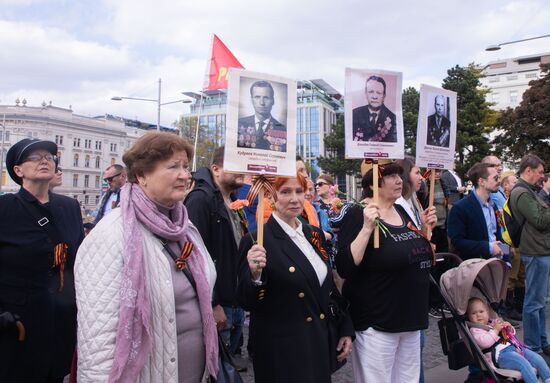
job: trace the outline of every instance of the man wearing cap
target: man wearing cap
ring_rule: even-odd
[[[76,341],[76,308],[74,291],[73,268],[76,251],[84,236],[78,200],[49,192],[49,184],[54,177],[57,146],[54,142],[33,139],[24,139],[12,146],[6,155],[6,164],[10,177],[21,186],[19,193],[0,196],[0,318],[0,382],[61,382],[69,372]]]
[[[119,205],[120,201],[120,190],[126,182],[127,177],[123,166],[119,164],[113,164],[106,169],[104,175],[104,181],[108,183],[109,188],[103,196],[101,200],[96,218],[94,223],[96,224],[106,215]]]

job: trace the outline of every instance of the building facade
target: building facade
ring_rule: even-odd
[[[523,94],[529,87],[529,82],[537,79],[541,77],[540,64],[550,63],[550,53],[545,53],[498,60],[493,61],[482,67],[482,72],[484,76],[481,80],[482,85],[490,90],[486,97],[487,101],[493,103],[492,108],[496,110],[503,110],[509,108],[514,108],[518,106],[522,99]]]
[[[319,175],[321,170],[317,165],[317,157],[326,155],[323,138],[331,131],[332,125],[336,123],[337,115],[343,112],[343,100],[342,95],[323,80],[318,80],[297,81],[297,107],[296,122],[297,138],[297,153],[311,165],[311,172],[314,179]],[[216,146],[223,146],[225,138],[227,95],[225,91],[205,91],[201,93],[188,92],[184,94],[196,100],[190,107],[190,113],[186,115],[187,121],[195,121],[199,118],[199,142],[206,139]]]
[[[93,210],[99,202],[102,191],[107,187],[103,180],[103,171],[110,165],[116,163],[122,164],[122,155],[136,139],[148,130],[135,126],[129,126],[126,119],[104,116],[94,118],[77,115],[70,109],[61,108],[43,103],[41,107],[26,106],[26,102],[22,103],[16,101],[16,105],[0,105],[0,123],[4,122],[4,128],[0,127],[0,145],[3,145],[2,192],[17,192],[20,188],[9,176],[6,170],[5,159],[7,152],[12,145],[24,138],[35,138],[53,141],[58,145],[58,153],[59,165],[62,169],[63,175],[62,185],[56,188],[54,192],[76,198],[86,210]]]

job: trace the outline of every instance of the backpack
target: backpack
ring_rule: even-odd
[[[502,234],[502,238],[505,243],[514,248],[518,248],[520,244],[521,237],[523,226],[525,222],[525,217],[521,222],[513,216],[512,211],[510,197],[506,199],[503,209],[502,216],[503,231]],[[526,186],[521,184],[517,184],[512,190],[513,191],[515,188],[520,187],[530,191]],[[511,197],[512,192],[509,193]]]

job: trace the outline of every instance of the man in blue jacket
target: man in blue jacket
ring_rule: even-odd
[[[462,259],[498,257],[504,255],[500,231],[498,227],[497,210],[489,195],[499,188],[499,176],[496,168],[484,163],[476,163],[468,172],[468,176],[474,187],[467,197],[457,202],[451,210],[448,219],[448,233],[452,245]]]

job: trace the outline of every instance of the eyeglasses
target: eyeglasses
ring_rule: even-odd
[[[328,185],[328,183],[322,182],[318,182],[314,185],[317,187],[321,187],[325,185]]]
[[[119,173],[114,175],[113,176],[104,178],[103,180],[108,183],[113,181],[114,179],[115,178],[121,175],[123,173]]]
[[[20,163],[29,162],[39,162],[43,160],[44,159],[49,162],[54,162],[57,158],[57,157],[51,154],[39,155],[41,154],[33,154],[28,156]]]

